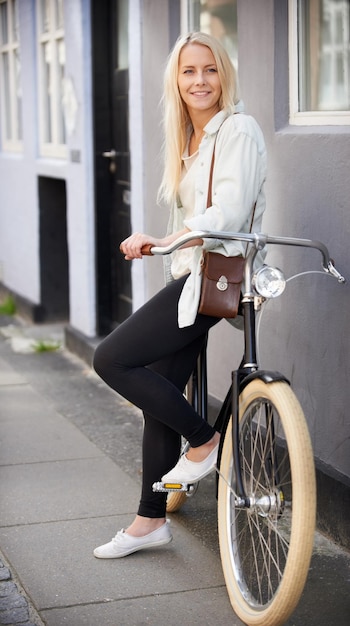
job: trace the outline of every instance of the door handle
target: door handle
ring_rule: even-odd
[[[112,150],[102,152],[102,156],[105,158],[110,159],[109,168],[110,173],[113,174],[115,173],[117,168],[116,161],[117,152],[113,149],[110,149]]]
[[[117,166],[116,161],[116,157],[129,157],[129,153],[127,152],[120,152],[113,149],[111,149],[101,153],[103,157],[109,159],[110,161],[109,166],[109,170],[112,174],[116,172]]]
[[[102,156],[106,158],[113,159],[115,159],[117,155],[117,152],[113,149],[109,150],[111,151],[106,151],[102,152]]]
[[[109,149],[111,150],[105,151],[101,153],[104,158],[114,159],[117,157],[129,157],[129,152],[117,151],[113,149]]]

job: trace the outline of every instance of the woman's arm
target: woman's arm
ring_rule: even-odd
[[[186,227],[180,231],[171,234],[163,238],[156,238],[146,234],[140,233],[135,233],[120,243],[120,250],[124,255],[126,260],[132,260],[137,258],[141,259],[143,256],[141,252],[142,248],[147,245],[165,247],[169,245],[179,237],[190,232],[190,229]],[[197,239],[186,244],[182,247],[189,247],[203,244],[203,239]]]

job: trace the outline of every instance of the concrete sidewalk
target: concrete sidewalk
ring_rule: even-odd
[[[242,624],[231,610],[222,576],[216,533],[216,502],[213,476],[203,480],[195,497],[189,500],[181,513],[170,516],[174,541],[165,547],[135,554],[120,560],[96,560],[92,554],[93,547],[109,540],[119,528],[127,526],[132,519],[138,503],[140,484],[142,421],[140,412],[110,391],[84,363],[63,349],[53,352],[33,353],[30,348],[33,341],[62,341],[61,327],[28,326],[17,328],[2,327],[0,335],[0,540],[0,600],[0,624],[70,626],[196,625],[221,626]],[[349,622],[349,604],[350,556],[317,534],[310,576],[300,604],[287,625],[292,626],[346,626]]]

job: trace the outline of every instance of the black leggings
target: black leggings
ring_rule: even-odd
[[[198,415],[184,397],[183,393],[209,329],[220,320],[213,317],[197,315],[194,325],[179,329],[177,319],[177,304],[186,276],[169,284],[105,338],[97,348],[94,357],[94,369],[108,385],[125,398],[144,411],[142,491],[138,514],[147,517],[157,518],[165,516],[166,504],[166,494],[152,492],[152,484],[157,481],[176,464],[180,452],[181,434],[187,439],[192,447],[197,447],[209,441],[215,433],[214,429]]]

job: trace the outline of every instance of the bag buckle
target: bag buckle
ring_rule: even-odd
[[[227,290],[228,286],[228,280],[226,276],[222,275],[216,284],[217,289],[221,291],[223,291]]]

